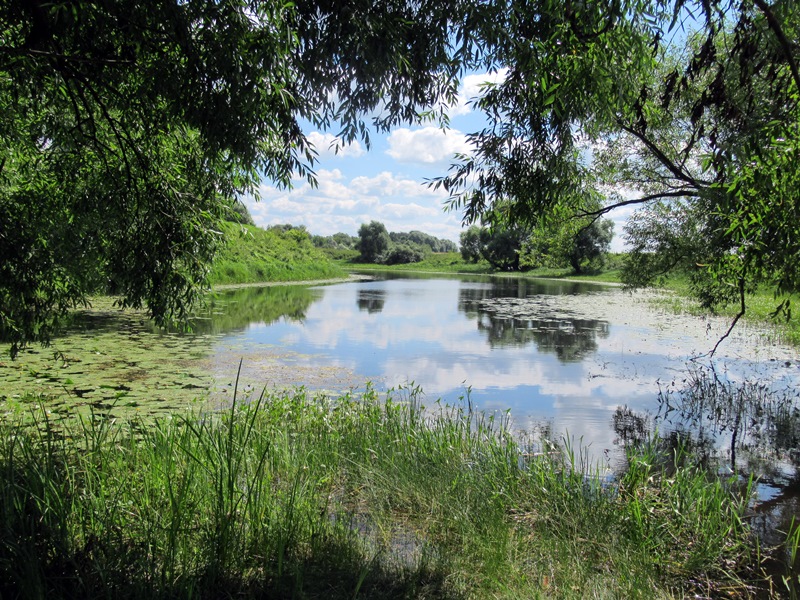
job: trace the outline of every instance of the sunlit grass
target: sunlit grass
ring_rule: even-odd
[[[0,424],[0,510],[4,511],[0,539],[0,592],[2,596],[215,598],[220,597],[375,598],[657,598],[725,587],[744,589],[736,574],[751,558],[743,512],[748,492],[732,482],[721,481],[688,461],[668,472],[658,465],[675,463],[654,444],[630,453],[631,471],[620,481],[606,479],[588,463],[581,448],[546,446],[547,453],[523,449],[510,435],[505,419],[472,412],[468,406],[421,408],[418,390],[404,390],[385,400],[369,389],[363,396],[332,399],[298,392],[238,401],[230,410],[162,419],[149,424],[90,419],[54,428],[42,411],[34,428],[13,421]]]
[[[475,263],[465,262],[459,253],[454,252],[442,253],[430,253],[420,262],[404,264],[386,265],[371,263],[358,263],[359,254],[355,252],[342,257],[340,264],[347,269],[360,270],[374,270],[446,273],[490,274],[494,271],[486,260]]]
[[[275,281],[300,281],[341,277],[345,272],[324,254],[313,246],[305,233],[296,231],[265,230],[258,227],[227,223],[223,228],[225,242],[214,262],[210,276],[210,283],[215,285],[251,283]]]

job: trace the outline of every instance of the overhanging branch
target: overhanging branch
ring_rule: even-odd
[[[740,310],[735,316],[728,329],[724,335],[719,339],[712,350],[709,355],[712,359],[720,345],[731,333],[740,319],[745,315],[746,309],[745,284],[744,277],[740,277],[738,282],[740,305]]]
[[[701,182],[697,180],[684,170],[679,167],[671,160],[666,155],[655,143],[642,133],[618,119],[618,124],[621,129],[640,140],[660,163],[678,180],[686,183],[697,189],[703,187]]]
[[[594,211],[582,211],[576,216],[583,217],[599,217],[621,207],[646,203],[655,200],[664,198],[696,197],[700,194],[694,190],[678,190],[670,192],[663,192],[649,195],[634,199],[626,200],[609,205]]]
[[[779,43],[787,61],[797,88],[800,90],[800,72],[794,59],[794,55],[792,45],[786,36],[778,20],[767,3],[763,0],[754,0],[754,4],[760,9],[765,16],[770,29],[772,30]]]

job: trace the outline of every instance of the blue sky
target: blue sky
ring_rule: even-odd
[[[481,129],[484,124],[481,114],[471,109],[468,100],[478,95],[483,81],[497,81],[498,75],[494,73],[465,76],[459,95],[459,102],[449,110],[450,128],[446,133],[434,125],[399,127],[385,134],[371,134],[371,146],[369,150],[357,142],[335,152],[330,147],[335,141],[334,134],[309,129],[306,133],[319,152],[319,162],[316,167],[318,187],[313,188],[303,179],[296,180],[292,189],[278,189],[266,180],[260,187],[260,202],[250,198],[243,198],[257,225],[264,227],[286,223],[305,226],[311,234],[330,235],[341,231],[355,236],[361,224],[376,220],[382,222],[390,232],[417,230],[458,243],[462,217],[459,211],[444,211],[447,195],[443,190],[434,190],[425,184],[426,180],[446,174],[454,153],[469,151],[465,134]],[[618,251],[622,246],[620,235],[627,213],[611,214],[615,224],[615,237],[611,248]]]

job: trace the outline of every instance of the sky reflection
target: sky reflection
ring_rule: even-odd
[[[493,411],[509,411],[520,428],[545,420],[556,435],[568,434],[593,445],[598,453],[613,447],[618,436],[611,425],[617,407],[624,406],[647,415],[656,413],[658,388],[684,376],[688,359],[710,350],[727,325],[726,321],[670,315],[657,308],[644,295],[631,295],[617,288],[506,278],[408,278],[396,277],[315,288],[304,309],[279,318],[240,324],[218,342],[216,351],[222,364],[229,364],[232,352],[258,364],[260,357],[289,353],[294,364],[308,370],[339,368],[353,374],[348,381],[371,382],[381,390],[412,383],[423,388],[428,401],[456,402],[468,392],[476,408]],[[793,378],[797,373],[792,350],[762,343],[746,330],[739,330],[723,347],[716,362],[733,377],[756,369],[768,379]]]

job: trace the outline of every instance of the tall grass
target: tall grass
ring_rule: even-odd
[[[306,232],[299,230],[283,231],[279,229],[266,230],[253,226],[225,223],[223,229],[225,243],[214,261],[209,279],[213,285],[250,283],[274,281],[299,281],[321,279],[345,276],[345,272],[324,254],[313,246]]]
[[[742,513],[747,491],[716,479],[687,461],[667,471],[655,446],[630,455],[631,469],[619,482],[605,479],[589,470],[583,451],[566,443],[559,452],[524,452],[510,436],[506,420],[471,411],[471,405],[420,407],[420,391],[408,388],[383,399],[369,389],[361,397],[315,398],[304,392],[235,399],[229,410],[163,419],[151,424],[119,423],[90,418],[56,428],[41,411],[36,427],[10,422],[0,423],[0,594],[4,598],[141,598],[293,597],[298,598],[654,598],[730,586],[745,589],[736,574],[751,558]]]

